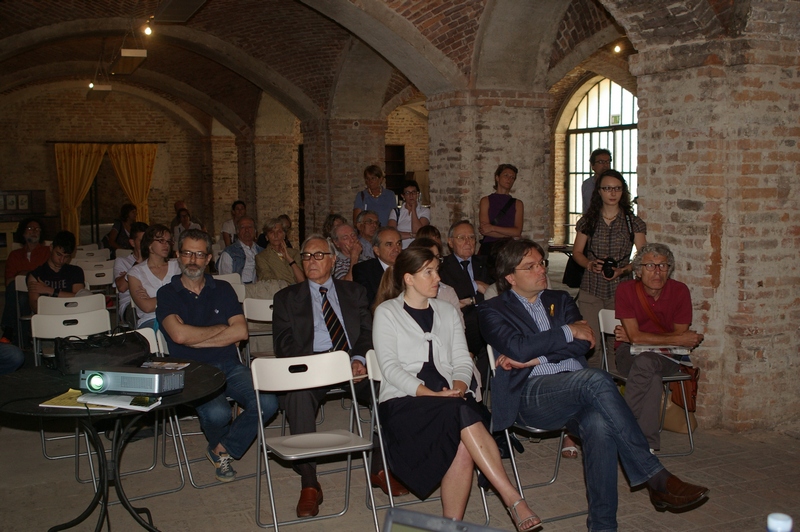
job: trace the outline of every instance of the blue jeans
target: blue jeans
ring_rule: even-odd
[[[23,351],[15,345],[8,343],[0,343],[0,375],[14,372],[22,366],[25,360]]]
[[[589,368],[580,371],[535,377],[528,380],[522,391],[518,421],[537,428],[557,430],[565,426],[583,441],[584,466],[589,512],[587,527],[590,531],[617,531],[616,513],[617,509],[617,456],[632,486],[641,485],[664,468],[658,459],[649,452],[649,446],[635,419],[609,374],[601,370]]]
[[[196,407],[201,426],[209,443],[209,449],[214,449],[220,442],[231,456],[236,459],[240,459],[255,439],[258,431],[258,414],[256,400],[256,393],[254,389],[250,370],[236,360],[228,360],[212,364],[225,373],[226,383],[225,390],[210,400]],[[278,408],[278,401],[275,394],[259,393],[263,418],[266,421],[274,415]],[[231,408],[226,397],[230,397],[245,410],[232,421]]]

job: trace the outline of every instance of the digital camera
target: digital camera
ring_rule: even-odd
[[[614,268],[618,267],[618,261],[612,258],[608,257],[603,260],[603,265],[602,270],[604,277],[609,279],[613,277],[615,272],[614,273]]]

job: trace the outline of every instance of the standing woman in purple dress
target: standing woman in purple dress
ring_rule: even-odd
[[[498,243],[508,239],[521,236],[523,227],[524,205],[522,201],[514,198],[509,194],[516,180],[518,169],[510,164],[500,164],[495,173],[494,193],[481,198],[479,208],[479,231],[483,237],[478,255],[494,256]]]

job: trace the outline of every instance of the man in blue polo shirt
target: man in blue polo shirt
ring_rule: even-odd
[[[256,437],[258,415],[251,373],[239,360],[236,343],[248,338],[248,330],[241,306],[234,290],[227,282],[216,280],[203,272],[211,259],[212,243],[208,233],[194,228],[182,232],[177,243],[179,265],[182,273],[173,277],[171,282],[158,290],[156,316],[166,338],[171,356],[193,360],[218,367],[226,376],[226,388],[204,403],[196,406],[201,426],[209,443],[206,455],[214,465],[216,478],[224,483],[234,480],[236,473],[231,463],[235,459],[240,459]],[[275,395],[260,393],[263,417],[268,420],[277,410],[279,404]],[[245,411],[231,421],[231,409],[226,397],[234,399]]]

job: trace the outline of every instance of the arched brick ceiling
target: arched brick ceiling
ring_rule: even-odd
[[[414,25],[421,34],[432,44],[450,58],[465,75],[469,77],[473,54],[474,45],[485,3],[483,0],[387,0],[386,5]],[[357,5],[359,0],[349,0]]]
[[[116,81],[160,91],[174,99],[187,98],[180,105],[207,113],[227,124],[239,124],[235,132],[246,136],[252,131],[262,90],[269,93],[302,120],[328,116],[342,84],[341,72],[354,71],[347,55],[355,38],[362,41],[394,67],[377,99],[386,105],[417,93],[417,87],[429,95],[448,90],[501,87],[530,88],[554,84],[624,30],[636,48],[667,46],[672,43],[712,38],[741,23],[742,14],[754,0],[651,0],[647,2],[624,0],[536,0],[448,0],[208,0],[186,24],[156,26],[152,38],[143,38],[149,57],[136,75]],[[41,75],[49,64],[60,79],[77,79],[88,74],[85,65],[96,62],[105,37],[107,54],[118,47],[124,33],[132,27],[137,29],[159,4],[159,0],[1,0],[0,5],[0,79],[13,81],[15,72]],[[41,83],[47,79],[20,77],[24,82]]]
[[[552,68],[567,55],[581,42],[614,23],[613,19],[597,0],[572,0],[560,24],[556,38],[554,42],[550,58],[550,68]]]
[[[625,28],[628,37],[636,49],[641,52],[646,48],[657,48],[676,44],[709,40],[725,33],[725,28],[718,16],[718,12],[712,5],[712,0],[691,0],[680,2],[672,0],[650,0],[641,2],[628,0],[601,0],[601,2],[620,25]],[[725,2],[713,2],[721,14],[727,14]]]

